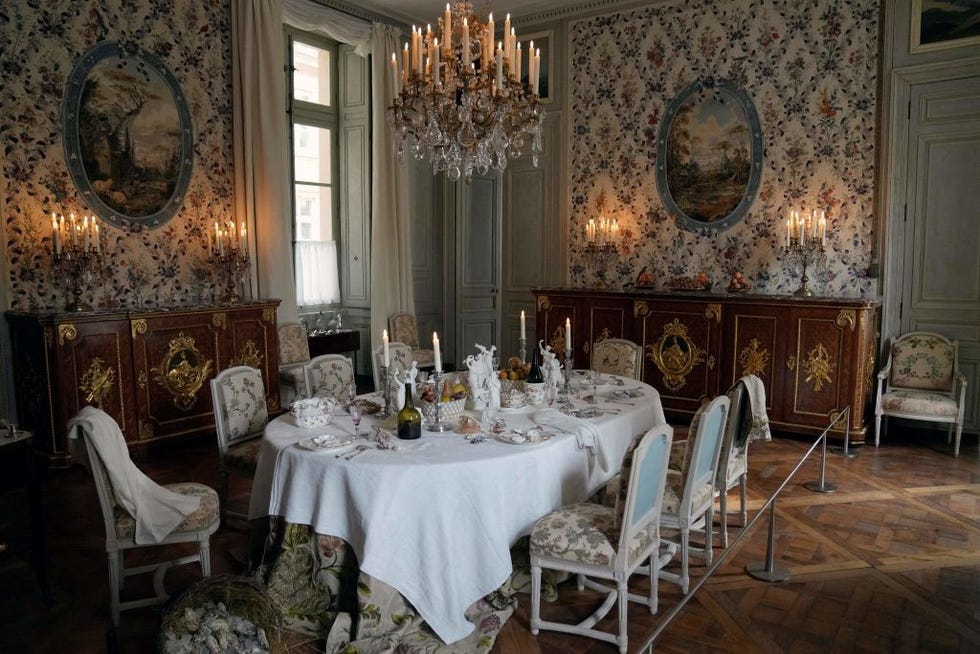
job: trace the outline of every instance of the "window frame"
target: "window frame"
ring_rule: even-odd
[[[339,52],[341,44],[324,36],[284,25],[286,87],[287,91],[288,169],[289,203],[291,222],[291,245],[293,266],[295,271],[296,259],[296,245],[300,240],[297,226],[297,184],[330,189],[331,235],[337,244],[338,256],[337,280],[341,295],[337,302],[318,305],[301,305],[296,297],[297,304],[304,312],[327,308],[335,308],[343,305],[343,274],[340,259],[342,227],[340,212],[341,207],[339,190],[340,170],[339,136],[341,124],[339,101],[340,79]],[[310,102],[294,98],[294,63],[293,46],[297,42],[330,52],[330,72],[329,105]],[[295,166],[295,141],[297,124],[330,131],[330,178],[328,183],[321,183],[297,180]]]

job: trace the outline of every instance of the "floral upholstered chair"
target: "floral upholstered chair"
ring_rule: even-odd
[[[958,342],[932,332],[911,332],[897,338],[892,342],[887,363],[879,373],[875,409],[875,446],[879,446],[882,418],[889,416],[948,424],[947,442],[951,441],[955,425],[954,456],[958,456],[964,415],[966,383],[965,376],[958,370]]]
[[[250,478],[254,477],[261,440],[268,418],[264,384],[259,370],[248,366],[235,366],[221,371],[211,382],[211,386],[222,481],[221,498],[222,521],[228,516],[243,519],[247,517],[246,512],[235,512],[227,510],[228,486],[228,475],[232,473]]]
[[[641,376],[642,350],[640,346],[632,341],[625,339],[611,338],[596,342],[593,346],[591,360],[591,368],[599,372],[614,374],[639,380]]]
[[[409,369],[414,360],[413,355],[413,350],[407,345],[403,343],[393,341],[389,343],[389,352],[390,364],[389,379],[392,379],[392,374],[404,372]],[[373,368],[375,391],[382,391],[381,371],[383,366],[383,345],[377,347],[374,353],[373,360]]]
[[[397,313],[391,315],[388,320],[390,337],[392,341],[403,343],[411,349],[413,358],[421,369],[434,366],[434,350],[420,348],[416,316],[408,313]]]
[[[587,501],[561,508],[538,520],[532,530],[530,545],[532,585],[530,627],[536,636],[541,628],[582,635],[617,644],[621,652],[627,652],[627,601],[632,600],[647,605],[653,614],[658,610],[658,570],[664,559],[659,556],[660,541],[659,524],[673,429],[668,425],[660,425],[649,430],[635,447],[631,447],[624,458],[622,473],[627,482],[615,509]],[[542,568],[578,574],[578,590],[586,586],[606,593],[606,598],[593,614],[577,625],[541,620]],[[657,564],[645,566],[649,577],[649,592],[647,596],[628,593],[628,579],[649,560]],[[592,628],[613,606],[618,599],[618,634]],[[616,583],[615,589],[592,580],[592,576]]]
[[[304,366],[306,385],[310,392],[310,397],[330,397],[345,406],[348,402],[348,389],[354,382],[354,371],[352,361],[347,357],[340,354],[325,354],[316,357]]]
[[[282,323],[278,328],[279,365],[279,377],[281,401],[282,405],[288,407],[294,399],[309,395],[305,382],[304,366],[310,359],[310,354],[306,330],[300,323]]]

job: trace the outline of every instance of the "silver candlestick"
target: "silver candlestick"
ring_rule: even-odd
[[[378,415],[382,418],[388,417],[392,415],[390,408],[390,401],[389,366],[381,365],[382,393],[384,405]]]
[[[526,337],[521,337],[519,340],[519,355],[522,363],[526,362],[526,345],[527,341]]]
[[[450,428],[445,424],[441,422],[441,371],[437,369],[432,373],[434,381],[435,392],[434,403],[435,407],[434,420],[427,420],[424,426],[426,431],[437,432],[449,431]]]
[[[565,369],[563,390],[562,392],[563,398],[562,405],[566,407],[571,407],[571,388],[570,383],[571,375],[574,363],[572,356],[572,351],[570,348],[565,350]]]

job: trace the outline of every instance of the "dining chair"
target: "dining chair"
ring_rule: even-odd
[[[410,368],[412,361],[414,361],[412,349],[407,345],[403,343],[392,340],[389,344],[390,375],[396,372],[402,372]],[[377,347],[374,352],[372,359],[372,368],[375,388],[376,392],[382,390],[381,370],[383,365],[383,345]]]
[[[403,343],[412,349],[412,357],[420,368],[426,368],[434,366],[434,351],[430,348],[421,348],[418,333],[417,320],[414,314],[401,312],[390,315],[388,320],[389,334],[392,341]]]
[[[591,363],[591,368],[599,372],[619,375],[639,380],[642,372],[642,348],[632,340],[617,338],[611,338],[595,342],[592,348]]]
[[[715,480],[722,440],[730,405],[730,399],[725,395],[716,397],[697,411],[691,423],[687,445],[688,451],[681,470],[668,469],[661,519],[661,527],[677,532],[680,540],[664,539],[677,544],[681,559],[681,572],[675,573],[665,570],[660,570],[660,578],[680,585],[683,593],[687,594],[689,586],[689,558],[692,553],[702,556],[707,564],[711,564],[713,544],[713,512]],[[704,549],[693,547],[690,542],[691,531],[703,531],[705,542]]]
[[[349,358],[341,354],[324,354],[314,358],[304,366],[305,383],[311,397],[331,397],[341,404],[346,405],[348,401],[348,389],[355,379],[353,365]]]
[[[634,601],[648,606],[652,614],[658,610],[658,568],[671,557],[660,557],[660,519],[673,429],[667,424],[654,427],[628,449],[623,461],[622,476],[629,481],[624,485],[615,508],[586,501],[556,510],[538,520],[533,527],[530,542],[530,561],[532,581],[530,628],[535,636],[542,629],[582,635],[617,644],[621,652],[627,652],[627,601]],[[605,599],[591,615],[575,625],[541,619],[542,568],[576,574],[579,591],[587,587],[607,593]],[[651,558],[656,565],[647,566],[650,587],[647,595],[630,593],[628,587],[629,577]],[[618,600],[618,630],[616,634],[593,628]],[[614,589],[592,579],[597,578],[615,583]]]
[[[72,441],[84,441],[84,455],[73,446],[72,456],[91,470],[96,488],[105,528],[110,590],[110,611],[113,628],[118,627],[120,611],[165,603],[169,598],[163,578],[170,567],[199,561],[204,578],[211,575],[209,538],[219,528],[219,498],[215,490],[203,484],[188,482],[159,485],[141,473],[131,461],[122,432],[111,416],[93,407],[85,407],[72,422],[69,435]],[[187,509],[169,518],[174,527],[163,536],[147,542],[141,524],[148,519],[143,512],[160,515],[161,507],[151,500],[174,503],[170,507],[183,500],[200,499],[196,509]],[[197,543],[197,553],[128,568],[125,564],[126,552],[140,548],[166,546],[179,543]],[[153,572],[153,596],[121,601],[120,595],[127,577]],[[127,498],[138,496],[134,504],[129,504]]]
[[[232,511],[227,508],[229,474],[236,474],[250,479],[254,477],[264,429],[268,421],[268,416],[264,386],[260,370],[247,366],[235,366],[223,370],[211,380],[211,386],[222,481],[221,494],[222,523],[228,517],[247,519],[247,512]]]
[[[290,322],[279,325],[277,332],[278,338],[280,395],[282,405],[288,407],[294,399],[310,395],[305,382],[304,365],[311,360],[306,328],[298,322]]]
[[[895,417],[948,424],[947,443],[951,441],[955,427],[954,457],[958,457],[964,418],[966,379],[958,366],[958,341],[949,339],[937,333],[918,331],[898,336],[891,344],[886,365],[879,373],[875,405],[875,447],[879,446],[882,418]]]
[[[743,527],[747,524],[747,470],[748,436],[752,429],[753,417],[746,385],[752,381],[744,377],[735,382],[726,394],[730,402],[730,406],[724,429],[715,482],[715,491],[719,498],[720,525],[722,546],[727,548],[729,543],[728,534],[728,491],[739,485],[740,495],[740,520]],[[755,380],[759,379],[754,376],[747,376]]]

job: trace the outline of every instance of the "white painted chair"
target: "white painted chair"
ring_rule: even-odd
[[[247,366],[235,366],[222,371],[210,381],[211,386],[222,481],[221,494],[222,522],[229,516],[240,519],[247,519],[247,511],[232,511],[227,508],[229,474],[235,474],[252,479],[255,473],[262,437],[268,418],[264,386],[260,370]]]
[[[958,457],[966,402],[966,378],[958,369],[958,342],[935,333],[922,331],[903,334],[892,342],[887,363],[879,373],[875,407],[875,447],[879,446],[882,418],[895,417],[948,424],[947,443],[952,440],[955,427],[954,457]]]
[[[727,548],[729,543],[728,532],[728,492],[737,485],[740,490],[740,524],[744,527],[747,523],[747,467],[748,436],[752,428],[752,412],[744,382],[740,379],[729,389],[727,396],[731,402],[721,446],[715,484],[715,489],[719,497],[721,539],[723,547]]]
[[[627,652],[627,601],[633,601],[647,605],[653,614],[658,610],[658,589],[657,566],[647,566],[650,586],[648,595],[633,594],[628,591],[628,578],[652,557],[659,562],[658,553],[660,545],[659,523],[673,429],[668,425],[660,425],[649,430],[634,448],[629,449],[623,461],[622,475],[627,481],[615,508],[586,501],[557,510],[538,520],[533,528],[530,543],[532,585],[531,632],[536,635],[543,629],[582,635],[617,644],[621,652]],[[560,623],[541,619],[542,568],[578,574],[578,589],[583,590],[585,586],[606,592],[606,598],[591,616],[577,624]],[[609,611],[618,599],[618,634],[593,628]],[[615,582],[615,589],[593,581],[592,577]]]
[[[602,373],[614,374],[639,380],[642,372],[642,348],[634,342],[627,339],[611,338],[593,343],[591,359],[591,368]]]
[[[390,369],[389,374],[393,374],[395,371],[402,372],[410,368],[413,359],[413,350],[407,345],[401,342],[391,341],[389,345]],[[372,366],[375,391],[382,391],[381,371],[383,364],[383,345],[377,347],[374,352],[372,359]]]
[[[726,396],[718,396],[698,410],[692,421],[688,439],[688,451],[681,470],[668,470],[660,527],[678,532],[679,541],[673,541],[678,547],[681,559],[681,572],[675,573],[665,570],[660,570],[660,578],[680,585],[684,594],[689,590],[689,559],[692,552],[702,556],[707,564],[711,564],[713,545],[713,513],[715,481],[722,441],[731,400]],[[705,548],[697,548],[690,544],[691,531],[704,531]]]
[[[310,361],[310,352],[308,342],[307,332],[304,326],[296,322],[280,324],[277,330],[278,339],[280,396],[282,405],[287,407],[296,399],[310,395],[305,384],[304,365]]]
[[[204,578],[211,575],[209,538],[219,527],[219,496],[211,487],[196,483],[181,483],[165,484],[164,488],[182,495],[200,497],[200,508],[189,515],[158,543],[148,544],[136,542],[136,518],[119,504],[106,467],[90,437],[79,425],[77,435],[84,442],[88,461],[94,480],[105,526],[110,592],[110,611],[113,628],[119,626],[120,611],[166,603],[169,597],[164,585],[165,572],[172,567],[199,561]],[[170,546],[179,543],[197,543],[197,553],[144,565],[127,568],[125,562],[127,551],[140,548]],[[153,572],[153,596],[121,601],[120,595],[127,577]]]
[[[341,354],[324,354],[314,358],[304,366],[305,384],[311,397],[330,397],[345,406],[348,402],[348,389],[355,381],[353,365],[349,358]]]
[[[413,314],[401,312],[390,315],[388,320],[389,336],[392,341],[403,343],[412,349],[412,359],[416,361],[420,368],[431,368],[434,364],[434,351],[430,348],[421,348],[418,334],[417,319]]]

